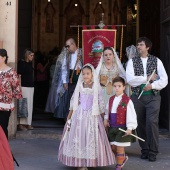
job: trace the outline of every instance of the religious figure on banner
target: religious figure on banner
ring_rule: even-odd
[[[92,44],[92,49],[90,53],[89,52],[89,57],[93,57],[94,59],[92,65],[96,68],[99,62],[104,48],[104,44],[101,42],[103,41],[97,40]]]

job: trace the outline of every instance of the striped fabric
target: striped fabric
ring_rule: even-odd
[[[58,156],[59,161],[68,166],[79,167],[89,167],[106,166],[114,164],[115,160],[114,156],[109,143],[103,124],[102,119],[100,115],[96,115],[92,116],[91,113],[91,109],[87,111],[83,110],[83,109],[80,105],[79,107],[72,117],[72,121],[70,130],[68,134],[64,139],[65,140],[62,139],[60,144]],[[65,134],[66,128],[66,124],[63,134]]]

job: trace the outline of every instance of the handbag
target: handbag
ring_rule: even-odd
[[[28,111],[27,98],[22,98],[18,100],[17,103],[17,109],[18,107],[17,113],[17,117],[20,118],[24,118],[28,117]]]

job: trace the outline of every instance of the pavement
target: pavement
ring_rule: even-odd
[[[57,158],[59,146],[64,124],[63,120],[51,118],[51,116],[47,114],[35,114],[33,117],[33,122],[34,130],[24,131],[17,131],[16,138],[14,139],[10,139],[9,141],[11,149],[20,166],[18,168],[15,164],[15,170],[76,170],[76,167],[68,167],[59,162]],[[144,160],[140,159],[140,148],[137,142],[126,148],[126,153],[129,157],[129,159],[123,168],[123,170],[170,170],[170,134],[167,130],[161,129],[160,130],[159,140],[160,144],[159,149],[159,153],[157,156],[157,162],[149,162],[148,160]],[[87,168],[90,170],[114,170],[116,166],[112,165],[112,166],[105,167]]]

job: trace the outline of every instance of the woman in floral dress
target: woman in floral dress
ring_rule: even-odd
[[[8,133],[7,126],[8,128],[9,118],[12,110],[13,112],[14,108],[14,104],[12,100],[13,98],[17,98],[18,99],[22,98],[22,94],[21,89],[19,78],[15,70],[7,65],[8,58],[7,51],[4,49],[0,49],[0,125],[2,128],[7,138],[8,138]]]

